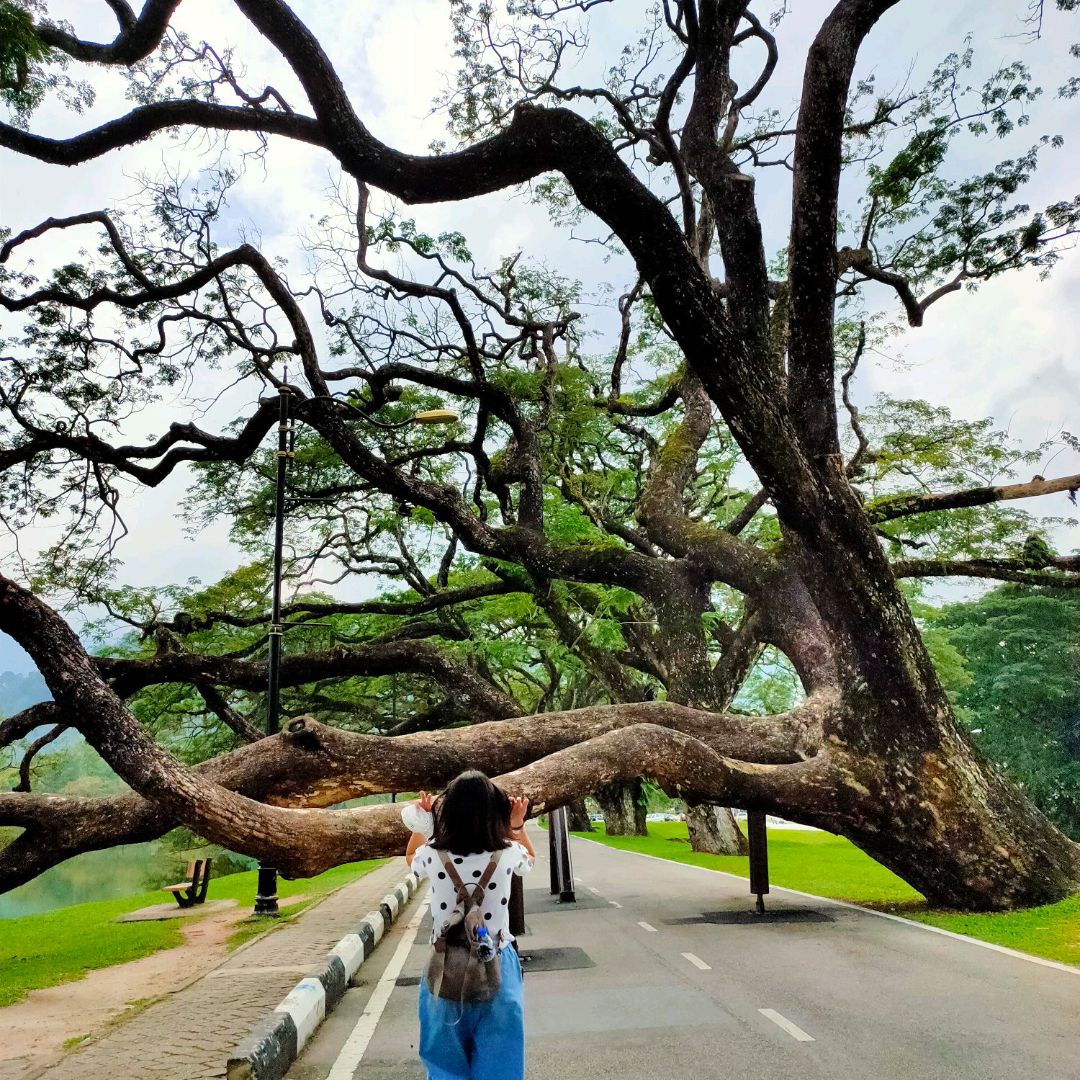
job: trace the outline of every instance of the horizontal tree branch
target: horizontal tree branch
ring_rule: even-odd
[[[820,749],[821,728],[834,704],[830,695],[819,693],[788,714],[768,717],[708,713],[664,702],[595,707],[390,738],[346,732],[302,716],[289,721],[281,733],[195,767],[207,780],[253,799],[283,806],[324,807],[372,794],[444,785],[465,769],[479,765],[495,776],[609,732],[639,725],[661,726],[699,741],[723,756],[751,762],[782,764],[810,758]],[[16,887],[59,862],[82,852],[156,839],[178,822],[154,802],[133,793],[106,799],[83,799],[47,795],[10,797],[0,794],[0,825],[22,826],[30,831],[0,853],[0,891]]]
[[[1048,480],[1038,475],[1028,482],[973,488],[961,491],[930,494],[888,496],[868,505],[867,514],[874,523],[922,513],[984,505],[992,503],[1046,495],[1066,491],[1073,495],[1080,489],[1080,473]]]
[[[76,434],[72,432],[32,429],[23,441],[7,449],[0,449],[0,472],[31,461],[40,455],[62,450],[88,461],[111,466],[149,487],[156,487],[182,462],[244,461],[255,451],[278,417],[278,402],[267,398],[246,421],[236,437],[224,437],[203,431],[192,424],[173,423],[165,435],[145,446],[113,446],[92,433]],[[148,466],[137,463],[156,456],[161,459]],[[197,446],[178,446],[182,441],[195,442]]]
[[[451,768],[439,769],[440,785],[474,762],[482,763],[505,792],[530,799],[530,816],[543,813],[610,782],[645,775],[672,793],[689,799],[793,814],[801,799],[812,817],[815,795],[825,788],[828,766],[827,756],[785,765],[759,765],[726,758],[691,734],[651,724],[628,724],[542,756],[504,774],[488,759],[454,760]],[[27,831],[0,853],[0,892],[8,891],[75,853],[161,836],[172,824],[158,808],[135,796],[99,800],[0,793],[0,824],[22,827]],[[289,834],[288,846],[259,836],[239,821],[214,830],[211,838],[235,850],[272,859],[285,876],[308,876],[345,862],[402,853],[409,835],[396,804],[344,810],[285,809],[261,805],[259,811]],[[425,734],[382,741],[396,744],[434,736]],[[432,783],[424,773],[414,774],[414,780]],[[462,735],[477,729],[467,728],[451,734]]]
[[[147,0],[137,18],[126,0],[107,0],[121,26],[116,38],[110,43],[95,43],[83,40],[61,28],[47,23],[38,24],[35,28],[38,35],[47,45],[60,50],[75,59],[95,63],[129,65],[137,63],[151,54],[161,42],[173,13],[182,0]]]
[[[446,732],[425,733],[393,739],[359,736],[294,721],[280,737],[263,740],[200,769],[187,769],[156,745],[103,680],[74,632],[56,612],[13,581],[0,574],[0,626],[31,654],[69,724],[78,728],[90,744],[149,805],[125,804],[126,822],[147,831],[179,821],[211,841],[262,858],[292,875],[310,875],[335,864],[401,845],[405,837],[394,807],[332,812],[267,805],[237,790],[243,782],[267,785],[272,769],[260,769],[253,779],[242,767],[270,749],[272,761],[282,742],[290,739],[303,752],[310,751],[313,734],[354,751],[360,747],[375,751],[375,760],[396,761],[402,775],[392,790],[412,788],[398,749],[417,742],[429,752],[425,783],[432,775],[450,778],[465,766],[460,750],[471,742],[470,761],[480,761],[497,773],[500,754],[515,753],[527,764],[556,750],[549,741],[560,729],[568,745],[583,741],[581,714],[564,714],[556,724],[525,718]],[[13,793],[0,797],[0,823],[21,826],[26,831],[0,854],[0,884],[9,888],[69,854],[115,843],[115,818],[95,813],[86,821],[87,801]],[[679,717],[714,739],[722,729],[734,730],[742,742],[751,727],[764,728],[773,739],[779,729],[787,728],[786,756],[799,755],[792,748],[821,738],[821,725],[834,704],[831,696],[816,696],[786,717],[754,719],[690,712]],[[349,797],[342,790],[357,790],[357,777],[377,770],[355,768],[326,774],[327,759],[319,753],[315,766],[321,781],[309,775],[296,796],[309,804],[321,795],[331,805]],[[657,709],[652,704],[618,707],[608,727],[640,724],[641,711],[632,719],[632,710]],[[277,800],[296,785],[299,769],[289,769],[279,783],[262,787]],[[640,774],[640,760],[631,753],[623,766]],[[549,751],[538,746],[538,729],[547,728]],[[233,768],[232,785],[210,771]],[[700,777],[683,779],[698,798]],[[527,792],[541,807],[548,796],[534,789]],[[79,829],[71,811],[84,813]],[[521,738],[515,743],[509,735],[516,727]]]
[[[167,129],[186,126],[215,130],[247,131],[260,134],[277,134],[318,146],[325,145],[320,123],[313,118],[292,113],[187,100],[174,100],[139,106],[123,116],[68,139],[54,139],[34,134],[5,123],[0,123],[0,146],[51,164],[74,166],[101,156],[113,150],[136,143]]]
[[[973,577],[1061,588],[1080,588],[1080,555],[1055,557],[1043,566],[1037,567],[1022,559],[980,559],[900,560],[894,563],[894,571],[898,577]]]
[[[298,601],[282,607],[282,615],[286,620],[296,616],[309,616],[315,618],[343,615],[388,615],[413,616],[441,610],[455,605],[507,594],[523,590],[509,582],[495,581],[436,592],[413,601],[376,600],[356,602],[340,602]],[[221,624],[246,627],[268,624],[271,618],[268,613],[252,616],[240,616],[227,611],[211,611],[160,624],[178,633],[187,633]],[[302,622],[308,619],[297,619]]]
[[[397,640],[353,648],[343,647],[306,655],[282,657],[280,680],[284,688],[324,680],[411,672],[433,678],[478,716],[500,719],[521,714],[518,704],[474,671],[429,641]],[[93,658],[101,676],[110,680],[114,691],[124,698],[147,686],[163,683],[209,684],[259,692],[267,686],[268,672],[267,661],[174,652],[147,658]]]
[[[28,707],[12,716],[0,721],[0,749],[28,735],[34,730],[45,725],[55,726],[63,722],[63,712],[53,701],[44,701]]]

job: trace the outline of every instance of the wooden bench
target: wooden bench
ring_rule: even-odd
[[[172,894],[180,908],[187,908],[204,902],[207,895],[212,859],[208,858],[204,860],[193,860],[186,869],[189,880],[165,887],[161,890]]]

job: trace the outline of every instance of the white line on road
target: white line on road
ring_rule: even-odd
[[[354,1074],[364,1055],[394,989],[397,980],[413,945],[419,926],[427,907],[426,899],[408,923],[396,950],[379,980],[361,1016],[330,1070],[326,1080],[353,1080]]]
[[[684,952],[681,955],[700,970],[706,971],[711,970],[711,966],[706,963],[694,954],[689,952]]]
[[[948,930],[863,906],[773,884],[773,892],[783,892],[895,922],[917,930],[927,931],[1020,960],[1061,971],[1075,976],[1080,974],[1080,968],[1026,953]],[[615,849],[585,837],[575,837],[575,839],[602,847],[606,850],[658,861],[709,874],[716,874],[746,884],[747,878],[703,866],[681,863],[662,857],[625,849]]]
[[[618,908],[622,908],[622,905],[618,902],[613,900],[609,900],[608,903],[612,906]]]
[[[797,1041],[804,1042],[816,1041],[815,1039],[781,1014],[773,1009],[758,1009],[760,1013],[778,1026]]]
[[[594,887],[588,887],[588,891],[592,892],[594,894],[599,895],[600,891],[600,890]]]
[[[643,921],[639,921],[638,924],[641,928],[648,932],[657,932],[657,929],[648,923]]]

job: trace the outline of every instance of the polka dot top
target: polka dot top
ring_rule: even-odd
[[[532,868],[532,860],[525,848],[517,842],[512,842],[501,857],[498,867],[487,887],[481,907],[490,935],[504,944],[514,940],[509,928],[509,904],[510,888],[513,875],[523,876]],[[453,911],[461,910],[456,891],[445,870],[439,853],[427,843],[415,850],[412,868],[418,875],[431,881],[430,904],[433,917],[432,943],[436,940]],[[469,885],[478,881],[486,868],[491,856],[491,851],[463,856],[457,855],[451,857],[463,884]]]

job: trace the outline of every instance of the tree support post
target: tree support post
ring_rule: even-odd
[[[549,891],[551,895],[558,895],[559,888],[558,860],[555,839],[555,818],[554,812],[548,815],[548,826],[547,830],[548,840],[549,870]]]
[[[284,507],[285,484],[288,460],[294,455],[291,445],[292,425],[289,413],[291,388],[283,382],[279,387],[278,447],[276,468],[271,622],[268,633],[269,644],[267,710],[266,728],[268,737],[280,730],[280,677],[283,629],[281,611],[281,602],[283,567]],[[258,874],[254,913],[263,916],[277,916],[279,912],[277,892],[277,869],[260,863]]]
[[[549,851],[551,867],[551,894],[558,894],[560,902],[576,902],[567,823],[567,812],[565,807],[561,807],[549,813]]]
[[[767,842],[766,815],[763,811],[749,810],[747,817],[747,826],[749,849],[750,892],[756,895],[756,913],[765,914],[764,895],[769,893],[768,857]]]
[[[525,916],[523,880],[521,876],[516,874],[512,876],[509,903],[509,929],[516,939],[525,931]]]

